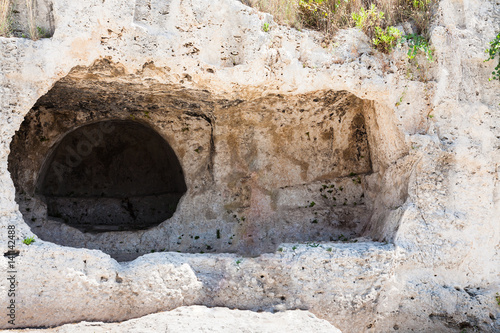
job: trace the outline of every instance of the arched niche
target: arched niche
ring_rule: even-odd
[[[85,232],[96,232],[146,229],[159,224],[172,216],[182,195],[186,192],[186,185],[181,166],[172,148],[159,134],[149,127],[138,122],[126,120],[108,120],[85,125],[66,133],[51,151],[45,162],[37,182],[35,193],[46,203],[48,216],[62,219],[67,224]]]

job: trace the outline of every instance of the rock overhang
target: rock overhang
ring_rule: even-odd
[[[488,160],[475,149],[482,141],[468,131],[463,131],[459,118],[475,109],[474,118],[467,117],[467,128],[477,121],[485,124],[480,132],[494,132],[493,89],[481,84],[480,95],[470,96],[471,89],[458,90],[456,82],[478,85],[463,75],[463,64],[472,62],[456,39],[466,38],[480,50],[493,21],[480,20],[480,38],[470,37],[452,25],[435,27],[433,38],[441,60],[436,67],[437,84],[411,81],[401,71],[405,63],[397,56],[391,59],[375,56],[363,40],[352,38],[354,32],[345,32],[340,50],[324,49],[315,40],[319,36],[309,32],[296,32],[272,24],[271,34],[261,32],[261,25],[270,17],[252,11],[236,2],[222,1],[215,6],[207,6],[206,20],[197,22],[204,16],[192,16],[189,8],[176,7],[166,31],[156,29],[153,20],[147,28],[134,26],[135,4],[109,1],[86,7],[55,1],[56,30],[52,39],[35,42],[18,39],[2,39],[2,93],[13,98],[0,100],[3,128],[1,156],[6,163],[11,139],[34,103],[77,66],[89,67],[98,59],[108,58],[120,66],[122,72],[134,75],[145,67],[145,75],[165,84],[181,85],[185,89],[224,93],[228,100],[250,100],[273,94],[287,96],[325,91],[346,91],[374,105],[364,120],[379,131],[368,132],[373,170],[367,182],[368,193],[385,193],[371,197],[375,207],[367,233],[375,238],[396,243],[398,265],[382,283],[378,291],[350,297],[350,288],[327,292],[328,298],[317,298],[323,291],[319,283],[314,286],[315,297],[302,298],[297,292],[288,298],[303,300],[303,305],[321,304],[333,298],[343,306],[321,310],[321,305],[313,310],[345,329],[373,327],[392,329],[391,319],[412,316],[414,323],[405,322],[407,328],[437,327],[450,330],[473,317],[481,318],[487,326],[492,320],[494,291],[488,289],[498,271],[498,245],[488,246],[496,239],[480,236],[495,234],[496,220],[483,207],[484,194],[473,210],[483,217],[480,224],[469,216],[469,201],[457,206],[442,196],[440,186],[449,187],[448,177],[456,181],[459,198],[460,183],[468,185],[467,192],[482,193],[494,183],[484,172],[477,173],[470,164],[453,159],[453,150],[465,155],[471,150],[475,151],[474,167],[479,168]],[[49,281],[56,276],[74,292],[81,290],[83,294],[100,283],[123,281],[98,274],[109,269],[116,278],[118,264],[101,252],[63,247],[38,239],[34,246],[21,249],[26,259],[47,266],[57,258],[59,266],[69,267],[62,276],[48,269],[40,281]],[[248,258],[238,265],[242,258],[225,254],[182,254],[178,259],[168,255],[165,260],[194,267],[186,258],[198,259],[198,280],[204,277],[211,281],[230,281],[235,294],[245,274],[254,270],[255,259]],[[154,271],[153,277],[132,273],[127,289],[146,297],[144,313],[159,311],[150,304],[164,301],[174,308],[181,303],[165,301],[176,289],[165,288],[158,280],[178,275],[159,268],[158,260],[165,253],[146,255],[131,263],[138,270]],[[32,234],[17,210],[12,183],[6,164],[2,163],[0,206],[4,225],[15,224],[21,238]],[[36,313],[43,313],[52,299],[62,300],[61,295],[50,292],[48,288],[20,280],[32,296],[40,289],[50,297],[37,304],[35,312],[28,309],[34,297],[23,298],[20,303],[26,326],[42,322]],[[293,257],[307,258],[313,251],[337,252],[337,245],[293,244],[282,246]],[[255,275],[255,282],[250,278],[248,292],[235,300],[235,306],[251,308],[261,300],[247,296],[260,290],[270,294],[276,287],[272,281],[268,288],[258,289],[260,275]],[[73,308],[81,317],[61,314],[56,319],[57,323],[94,318],[82,302]],[[225,255],[241,274],[237,279],[213,269]],[[253,47],[236,50],[239,56],[235,64],[228,55],[241,34]],[[324,274],[331,277],[327,284],[341,284],[344,267]],[[224,59],[217,57],[219,45],[206,41],[227,39]],[[243,32],[229,29],[230,22],[247,22],[251,28]],[[476,296],[471,296],[459,287],[475,284],[482,287]],[[442,156],[442,143],[460,136],[449,149],[448,156]],[[142,314],[131,302],[129,313],[115,317],[126,318]],[[231,19],[218,15],[216,8],[233,9]],[[121,241],[135,248],[138,240],[124,235]],[[442,303],[453,304],[458,298],[461,303],[457,310],[442,307]],[[459,8],[465,4],[444,2],[442,9]],[[22,267],[23,274],[40,269],[38,264]],[[480,76],[486,78],[489,72],[480,60]],[[103,317],[112,318],[117,308],[109,307]],[[356,252],[355,245],[348,244],[346,258]],[[356,318],[352,317],[353,303],[361,306]],[[199,289],[181,302],[191,304]],[[370,271],[371,263],[360,260],[358,264]],[[476,9],[466,10],[461,13],[483,15]],[[469,267],[475,274],[470,275],[456,265]],[[491,258],[490,265],[480,260],[484,254]],[[155,292],[142,292],[158,282]],[[408,251],[406,258],[398,257],[401,249]],[[374,311],[380,311],[379,322],[373,319]],[[452,21],[461,14],[454,12],[447,20]],[[227,297],[217,300],[219,305],[227,304]],[[95,304],[109,304],[102,297]],[[432,109],[437,115],[433,118],[427,117]],[[296,266],[298,271],[308,268],[302,264]],[[460,103],[449,96],[460,95]],[[467,174],[476,182],[465,181]],[[380,305],[373,309],[375,298]],[[297,253],[303,245],[307,251]],[[175,25],[180,20],[189,24]],[[291,302],[290,308],[301,306]],[[96,247],[90,241],[86,247]],[[446,288],[455,283],[458,288]],[[383,244],[368,243],[376,247]]]
[[[304,94],[273,94],[251,99],[229,99],[227,95],[169,84],[163,84],[143,74],[145,68],[154,68],[160,77],[169,72],[157,69],[152,62],[144,64],[142,71],[126,75],[122,65],[103,59],[88,67],[77,67],[37,101],[26,117],[11,146],[9,165],[17,190],[17,197],[26,221],[41,238],[65,245],[100,249],[122,260],[153,251],[222,252],[257,253],[275,251],[280,243],[292,241],[308,242],[346,240],[361,236],[368,230],[374,207],[373,180],[372,155],[388,147],[380,147],[374,118],[375,105],[344,91],[321,91]],[[87,214],[91,206],[102,204],[91,211],[99,211],[103,220],[108,216],[121,216],[116,210],[133,210],[134,203],[124,197],[133,196],[137,189],[124,190],[119,203],[114,203],[104,191],[92,199],[79,199],[78,192],[96,192],[91,188],[112,181],[86,182],[86,191],[77,185],[79,177],[92,171],[91,164],[101,171],[102,161],[91,159],[93,150],[77,153],[79,145],[88,147],[84,129],[91,125],[98,132],[105,123],[143,124],[168,142],[172,158],[179,158],[179,166],[187,184],[187,192],[174,216],[154,229],[127,233],[121,232],[100,234],[73,229],[79,218],[99,224],[100,217]],[[55,168],[70,175],[77,168],[73,189],[67,189],[63,199],[50,189],[50,175],[47,171],[60,149],[58,165],[65,166],[65,159],[78,159],[78,165]],[[106,169],[106,179],[130,178],[129,170],[122,174],[119,168],[131,168],[123,161],[112,170]],[[134,136],[133,130],[124,135],[120,130],[108,134],[101,131],[111,143],[125,141],[119,137]],[[101,159],[118,152],[104,150]],[[126,244],[120,240],[124,237],[137,239]],[[140,149],[141,134],[138,130],[136,144]],[[79,209],[73,205],[90,200]],[[71,206],[77,211],[71,221]],[[385,161],[380,155],[375,162]],[[145,185],[137,181],[137,188]]]

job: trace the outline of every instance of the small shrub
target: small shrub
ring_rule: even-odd
[[[300,18],[304,26],[319,30],[328,31],[329,29],[330,19],[328,16],[328,10],[326,6],[324,0],[299,0],[299,8]]]
[[[388,26],[384,29],[383,27],[386,23],[384,12],[380,11],[373,3],[368,11],[363,8],[362,7],[359,13],[352,13],[352,17],[357,27],[363,31],[366,35],[370,37],[373,44],[379,51],[386,53],[390,53],[394,47],[398,44],[402,36],[402,32],[393,26]]]
[[[264,32],[268,32],[270,30],[269,23],[264,23],[262,29]]]
[[[310,28],[322,31],[330,35],[334,34],[336,30],[346,28],[353,27],[354,23],[352,19],[352,13],[358,13],[363,6],[363,0],[299,0],[299,13],[303,25]]]
[[[389,26],[384,30],[379,27],[375,27],[375,36],[372,40],[373,45],[381,51],[385,53],[390,53],[394,47],[398,44],[402,36],[402,32],[393,26]]]
[[[427,41],[430,38],[429,29],[435,8],[438,4],[438,0],[413,0],[411,1],[407,1],[408,5],[404,7],[403,16],[404,19],[400,21],[410,20],[410,19],[414,21],[418,31]]]
[[[25,237],[23,241],[23,242],[25,245],[29,245],[35,242],[35,240],[34,236],[30,236],[32,237]]]
[[[490,42],[490,48],[486,50],[486,54],[487,52],[489,56],[485,61],[494,60],[497,55],[499,59],[497,65],[492,73],[492,78],[491,76],[490,81],[493,80],[500,80],[500,32],[499,32],[493,41]]]
[[[416,55],[417,55],[419,51],[425,54],[426,57],[429,62],[433,62],[433,56],[432,51],[427,40],[423,36],[415,34],[409,34],[402,37],[401,41],[402,43],[407,42],[409,47],[409,49],[407,54],[409,59],[414,59]]]
[[[367,35],[371,38],[374,38],[376,35],[376,30],[382,26],[384,19],[384,13],[378,10],[374,3],[372,4],[369,10],[366,10],[362,7],[359,13],[352,13],[352,18],[354,21],[356,26],[363,31]]]

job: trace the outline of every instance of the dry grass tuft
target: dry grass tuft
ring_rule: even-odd
[[[10,16],[11,12],[10,4],[10,0],[0,0],[0,36],[8,37],[10,35],[11,31],[11,20]]]
[[[260,11],[269,13],[273,15],[275,21],[281,24],[287,25],[298,29],[302,28],[302,21],[299,14],[299,0],[244,0],[243,2],[250,6],[255,8]]]
[[[36,25],[35,19],[34,4],[34,0],[26,0],[27,11],[28,23],[28,31],[29,37],[33,40],[38,40],[40,37],[39,32]]]

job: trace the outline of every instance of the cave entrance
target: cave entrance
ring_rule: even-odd
[[[37,182],[35,192],[47,206],[48,216],[61,219],[67,224],[84,232],[126,231],[146,229],[159,224],[172,216],[182,195],[187,191],[181,166],[174,152],[167,142],[154,130],[138,122],[125,120],[108,120],[85,125],[65,134],[52,150],[45,162]]]
[[[347,241],[362,237],[392,241],[402,214],[398,208],[406,202],[408,175],[400,172],[411,168],[395,164],[408,150],[391,108],[376,102],[360,98],[347,91],[319,91],[302,94],[278,95],[268,94],[246,100],[233,100],[206,91],[157,82],[141,72],[128,75],[121,65],[102,59],[90,67],[76,67],[36,101],[12,139],[8,162],[20,212],[33,233],[45,241],[78,248],[98,249],[120,260],[130,260],[147,252],[174,251],[189,253],[228,252],[256,255],[275,251],[282,243]]]

